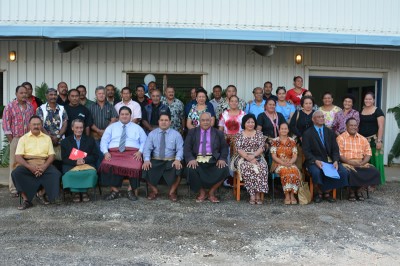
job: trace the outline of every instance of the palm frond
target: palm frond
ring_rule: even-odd
[[[48,86],[45,82],[41,82],[43,83],[39,86],[36,86],[35,89],[35,96],[39,98],[42,102],[46,102],[46,92],[48,88]]]
[[[400,103],[399,105],[392,108],[390,108],[388,109],[388,113],[393,113],[396,121],[397,122],[399,129],[400,127]]]
[[[388,165],[390,165],[392,164],[394,159],[398,158],[400,155],[400,133],[399,133],[396,138],[390,151],[388,157]]]
[[[10,151],[9,142],[7,138],[8,137],[4,137],[3,142],[3,147],[0,151],[0,165],[3,167],[8,167],[9,165]]]

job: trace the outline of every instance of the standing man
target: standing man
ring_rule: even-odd
[[[117,99],[116,90],[115,86],[111,84],[107,84],[105,88],[106,88],[106,98],[109,103],[114,106],[120,101]]]
[[[14,169],[15,163],[15,156],[18,142],[21,137],[29,131],[29,123],[30,119],[34,114],[34,110],[32,104],[27,101],[27,89],[23,86],[17,86],[15,92],[16,98],[12,101],[4,108],[2,122],[2,127],[4,132],[10,144],[10,150],[9,167],[10,171],[9,182],[9,190],[12,197],[18,197],[19,195],[14,185],[11,175],[12,170]]]
[[[215,196],[215,192],[225,179],[230,176],[229,169],[227,165],[228,147],[223,132],[211,127],[211,114],[207,112],[200,115],[200,126],[189,130],[184,145],[184,156],[187,163],[186,173],[191,189],[195,192],[200,192],[195,202],[204,202],[207,198],[213,203],[218,203],[219,199]],[[209,189],[208,195],[205,189]]]
[[[139,179],[141,177],[142,163],[142,155],[147,135],[140,126],[132,122],[131,121],[132,110],[126,106],[122,106],[119,111],[119,121],[108,126],[105,131],[101,140],[100,149],[104,156],[104,159],[101,164],[99,170],[102,174],[101,179],[102,180],[101,184],[111,186],[111,192],[104,200],[112,200],[121,196],[119,190],[122,184],[124,178],[129,178],[130,183],[127,196],[129,200],[133,201],[138,200],[133,190],[138,187]]]
[[[60,143],[64,136],[67,129],[68,120],[68,116],[64,106],[57,104],[57,91],[53,88],[47,88],[46,95],[47,103],[43,104],[37,109],[36,114],[40,117],[43,122],[42,131],[51,138],[52,143],[55,154],[55,160],[60,161],[62,160],[61,155],[61,150]]]
[[[303,92],[307,90],[304,88],[302,88],[303,84],[303,79],[301,76],[297,76],[293,78],[294,84],[294,88],[291,89],[287,91],[286,98],[286,100],[290,103],[295,105],[295,107],[300,106],[300,102],[302,97]]]
[[[171,113],[171,128],[181,133],[182,135],[184,128],[184,126],[186,123],[184,115],[184,105],[179,99],[175,98],[175,91],[174,87],[168,85],[165,91],[165,95],[166,97],[162,100],[162,104],[166,105],[169,109]]]
[[[95,91],[96,97],[96,102],[88,108],[91,114],[93,119],[93,123],[91,127],[91,135],[95,140],[96,145],[99,152],[100,150],[100,142],[106,128],[112,123],[118,121],[118,115],[113,105],[106,101],[105,88],[102,86],[98,86]],[[96,165],[98,169],[100,164],[103,159],[103,154],[100,152],[99,159]]]
[[[146,105],[150,103],[149,98],[146,94],[145,96],[145,90],[143,86],[144,85],[137,85],[135,91],[135,97],[133,97],[133,100],[141,105],[140,106],[142,111],[143,109]]]
[[[76,88],[79,92],[80,96],[80,104],[84,106],[89,109],[89,105],[90,107],[93,103],[94,105],[94,101],[89,100],[86,96],[87,92],[86,87],[84,85],[80,85]]]
[[[43,104],[43,103],[39,98],[34,96],[32,93],[33,93],[33,89],[32,84],[28,82],[24,82],[24,83],[20,84],[25,87],[27,91],[27,101],[31,103],[33,107],[35,113],[37,109],[37,108]]]
[[[151,96],[151,93],[155,90],[157,89],[157,85],[155,81],[152,81],[148,83],[148,96]]]
[[[192,88],[190,91],[190,99],[191,99],[185,106],[185,110],[184,108],[185,114],[185,119],[187,119],[189,113],[191,108],[192,108],[193,104],[197,104],[196,98],[197,94],[196,95],[197,90],[196,88]]]
[[[66,132],[66,137],[71,135],[73,134],[72,127],[72,121],[76,119],[80,119],[80,120],[84,121],[85,129],[85,133],[88,137],[90,134],[90,127],[91,127],[93,123],[91,115],[88,109],[84,106],[80,104],[79,91],[75,89],[71,89],[68,94],[69,100],[69,104],[65,106],[65,109],[68,115],[68,124]]]
[[[209,102],[213,105],[214,109],[215,114],[217,111],[218,106],[222,100],[222,87],[219,85],[215,85],[213,88],[213,96],[214,98]],[[218,123],[215,124],[218,125]]]
[[[69,104],[68,93],[68,85],[64,82],[60,82],[59,84],[58,82],[57,89],[58,93],[57,104],[65,106]]]
[[[119,113],[119,111],[122,106],[126,106],[130,108],[132,112],[132,122],[138,124],[142,118],[142,114],[141,107],[138,103],[132,100],[132,94],[129,88],[128,87],[124,87],[121,91],[121,93],[122,101],[116,104],[115,107],[116,112]]]
[[[153,130],[158,127],[158,122],[160,115],[161,112],[166,112],[170,114],[171,114],[170,109],[166,105],[161,102],[161,92],[158,90],[153,90],[152,94],[151,95],[152,103],[146,106],[145,107],[144,109],[146,112],[143,116],[142,124],[147,133]]]
[[[302,139],[302,144],[306,167],[311,175],[317,191],[316,195],[314,199],[315,203],[320,203],[324,199],[331,203],[335,201],[330,194],[333,189],[341,188],[348,185],[348,174],[345,168],[340,163],[340,155],[335,133],[324,125],[324,114],[319,109],[313,113],[312,118],[314,125],[304,132]],[[338,171],[339,177],[335,178],[329,177],[325,175],[322,169],[324,164],[333,164],[333,167]]]
[[[17,189],[21,194],[23,200],[22,204],[17,208],[20,210],[24,210],[33,206],[31,201],[35,195],[46,205],[50,203],[45,198],[44,193],[46,193],[50,201],[54,200],[58,197],[59,193],[60,178],[61,174],[52,164],[54,157],[54,152],[52,143],[50,137],[46,135],[41,131],[42,123],[41,119],[35,115],[31,117],[29,122],[30,132],[21,137],[16,150],[16,161],[19,165],[12,172],[12,177]],[[36,194],[40,186],[44,188],[37,194]]]
[[[146,140],[143,156],[144,162],[142,167],[143,171],[143,178],[147,181],[149,186],[152,191],[147,198],[153,201],[157,197],[159,192],[157,188],[157,185],[163,176],[167,184],[170,188],[169,193],[169,199],[174,202],[177,201],[177,197],[176,190],[179,185],[182,166],[181,161],[183,158],[183,139],[179,132],[171,128],[171,116],[167,113],[161,113],[159,120],[159,128],[151,131]]]
[[[264,90],[263,99],[266,101],[271,98],[275,100],[275,102],[279,100],[278,99],[277,96],[272,94],[273,86],[272,82],[268,81],[264,83]]]

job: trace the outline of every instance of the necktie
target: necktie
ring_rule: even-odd
[[[321,142],[324,144],[322,145],[326,145],[324,143],[324,138],[322,133],[322,129],[320,128],[318,129],[319,133],[319,136],[321,140]]]
[[[207,132],[205,129],[203,133],[202,149],[202,155],[205,156],[206,156],[207,152],[206,152],[207,136]]]
[[[119,150],[120,152],[124,152],[125,151],[126,137],[127,137],[126,130],[126,125],[123,125],[123,128],[120,140],[119,146]]]
[[[160,149],[159,155],[160,159],[164,159],[165,157],[166,141],[166,131],[161,131]]]

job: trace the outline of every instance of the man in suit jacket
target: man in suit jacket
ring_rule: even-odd
[[[317,204],[323,200],[322,194],[324,193],[324,197],[327,201],[332,202],[336,201],[331,197],[330,193],[332,189],[340,188],[348,185],[348,174],[344,167],[339,163],[340,159],[339,148],[336,139],[335,133],[330,129],[324,126],[324,114],[320,111],[314,112],[312,117],[314,125],[305,131],[302,142],[303,152],[306,160],[305,163],[313,179],[313,183],[316,184],[317,193],[314,200]],[[338,171],[340,178],[338,179],[325,176],[322,169],[323,163],[332,163],[335,169]]]
[[[87,189],[95,186],[97,182],[96,164],[98,157],[97,147],[93,138],[84,134],[83,135],[84,127],[84,123],[81,119],[76,119],[71,122],[73,134],[62,140],[61,145],[61,155],[63,163],[62,167],[63,173],[63,188],[68,188],[74,193],[74,202],[89,201],[89,198],[87,194]],[[72,161],[69,157],[73,148],[86,153],[86,157]]]
[[[202,202],[208,198],[212,203],[218,203],[219,199],[214,194],[216,190],[229,175],[229,169],[227,165],[228,150],[228,146],[224,138],[223,132],[211,127],[211,114],[206,112],[200,116],[200,127],[194,128],[189,131],[184,143],[184,157],[187,164],[187,176],[191,189],[195,192],[200,192],[196,200],[198,202]],[[209,189],[208,196],[205,189]]]

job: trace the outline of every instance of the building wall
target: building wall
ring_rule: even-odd
[[[245,1],[239,0],[109,0],[94,0],[86,1],[72,0],[68,1],[58,0],[0,0],[0,25],[105,25],[114,26],[118,25],[133,26],[165,27],[186,28],[201,28],[271,30],[287,31],[341,33],[395,35],[400,35],[400,18],[398,14],[400,7],[400,2],[395,0],[336,0],[332,1],[310,0],[249,0]]]
[[[35,85],[45,82],[54,88],[59,81],[66,81],[71,88],[83,83],[88,89],[88,98],[94,98],[94,87],[111,83],[120,88],[127,85],[126,72],[157,73],[188,73],[203,74],[203,86],[209,91],[215,83],[225,87],[229,84],[237,84],[239,96],[247,100],[252,98],[252,89],[268,80],[272,81],[275,89],[279,84],[291,88],[293,76],[298,75],[305,77],[305,84],[307,88],[308,74],[315,69],[326,69],[330,71],[359,72],[372,73],[383,76],[383,91],[382,104],[384,111],[400,103],[400,94],[398,89],[400,85],[400,51],[334,48],[322,47],[278,46],[271,57],[262,57],[251,50],[252,46],[232,44],[218,44],[143,42],[113,41],[99,41],[83,42],[81,47],[76,49],[69,53],[60,54],[53,41],[47,40],[38,41],[0,41],[0,71],[4,71],[4,101],[11,100],[14,96],[14,90],[16,86],[26,80]],[[398,132],[393,115],[388,114],[385,132],[386,155]],[[17,62],[8,62],[6,56],[11,49],[17,51]],[[298,53],[303,54],[304,61],[301,65],[294,64],[294,56]]]

